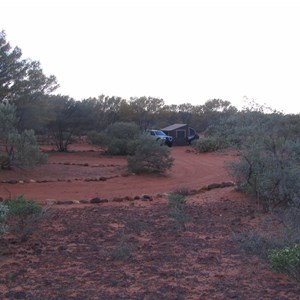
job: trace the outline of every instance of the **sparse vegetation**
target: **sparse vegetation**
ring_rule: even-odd
[[[193,144],[192,144],[196,152],[200,153],[213,152],[222,149],[226,148],[227,145],[217,137],[206,137],[202,138],[193,142]]]
[[[125,230],[120,230],[118,233],[118,240],[117,244],[113,250],[110,254],[110,255],[113,259],[120,260],[126,260],[130,258],[135,248],[134,244],[127,241],[126,238],[124,231]]]
[[[271,253],[268,257],[269,260],[274,271],[287,274],[290,277],[295,280],[300,282],[300,244],[296,244],[296,245],[279,250],[273,250]]]
[[[114,155],[131,155],[134,153],[136,146],[136,140],[140,135],[140,131],[137,125],[133,123],[120,122],[116,122],[108,127],[106,131],[107,153]]]
[[[6,223],[7,216],[9,211],[8,206],[3,203],[0,203],[0,237],[5,233],[7,232],[8,228],[7,224]]]
[[[11,200],[7,202],[9,212],[10,224],[11,222],[10,231],[12,233],[19,237],[21,241],[26,241],[33,232],[37,229],[38,223],[41,219],[45,217],[45,212],[40,205],[37,204],[35,200],[28,200],[22,195],[16,198]]]
[[[171,168],[173,164],[173,159],[170,155],[170,150],[166,147],[161,146],[152,139],[151,136],[142,136],[137,140],[135,142],[135,149],[133,155],[128,156],[127,160],[129,172],[130,171],[138,174],[143,173],[155,173],[160,174]]]
[[[169,216],[173,219],[175,226],[174,224],[174,228],[177,230],[181,230],[185,231],[186,229],[186,223],[190,220],[190,216],[187,211],[186,198],[187,197],[183,194],[177,193],[172,193],[168,195]]]
[[[44,163],[48,160],[46,154],[40,152],[33,130],[26,130],[20,134],[16,127],[17,122],[16,113],[16,108],[12,105],[8,104],[0,103],[0,145],[2,144],[2,148],[0,147],[0,167],[3,169],[10,169],[13,165],[22,166],[31,166],[35,164]]]

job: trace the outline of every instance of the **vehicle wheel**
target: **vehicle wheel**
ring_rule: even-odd
[[[162,139],[158,138],[156,140],[160,145],[160,146],[164,145],[164,141]]]

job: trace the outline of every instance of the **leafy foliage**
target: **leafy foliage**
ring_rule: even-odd
[[[11,150],[12,148],[12,158],[15,164],[18,164],[24,166],[32,166],[36,164],[42,164],[47,162],[47,155],[41,152],[40,151],[33,130],[26,130],[20,134],[11,134],[8,139],[8,145]]]
[[[39,163],[45,163],[47,160],[47,156],[39,151],[39,148],[37,144],[36,139],[32,130],[26,130],[20,134],[15,127],[17,120],[15,114],[16,110],[14,106],[9,104],[0,103],[0,142],[2,145],[2,150],[0,147],[0,164],[2,169],[7,169],[11,168],[12,164],[18,165],[29,166]]]
[[[140,130],[138,126],[134,123],[120,122],[116,122],[108,127],[106,131],[107,149],[107,153],[114,155],[126,155],[133,154],[135,150],[136,146],[136,140],[140,135]]]
[[[7,216],[9,211],[8,206],[3,203],[0,202],[0,236],[7,232],[8,228],[7,224],[6,223]]]
[[[297,244],[292,247],[287,247],[283,249],[279,250],[273,250],[269,256],[269,260],[273,269],[277,272],[285,273],[286,274],[292,278],[300,282],[300,244]]]
[[[7,101],[16,101],[18,98],[26,96],[27,97],[35,95],[46,94],[55,90],[58,86],[55,76],[52,75],[48,77],[44,75],[39,62],[26,59],[22,59],[22,52],[20,48],[16,47],[12,49],[10,45],[6,40],[6,35],[4,31],[0,31],[0,102]]]
[[[94,130],[88,132],[88,138],[89,142],[95,145],[104,146],[107,144],[107,138],[105,133],[103,132],[98,132]]]
[[[25,216],[41,212],[42,208],[37,204],[35,200],[28,200],[22,195],[19,196],[9,201],[8,202],[9,213],[10,215],[21,216]]]
[[[300,174],[300,162],[299,158],[300,148],[300,142],[297,134],[298,130],[293,132],[296,128],[292,124],[292,119],[280,115],[274,114],[272,115],[267,115],[248,126],[249,135],[245,139],[239,148],[240,150],[240,160],[229,165],[229,170],[238,183],[240,188],[247,193],[254,196],[262,204],[265,209],[271,208],[276,206],[300,203],[299,183],[297,179]]]
[[[175,228],[181,230],[186,230],[186,226],[185,225],[190,219],[190,217],[187,211],[186,202],[186,197],[184,194],[176,193],[170,193],[168,197],[169,215],[175,222]]]
[[[128,164],[128,168],[130,171],[138,174],[143,173],[156,173],[160,174],[171,168],[173,164],[173,159],[170,155],[170,152],[168,148],[160,145],[160,144],[155,142],[151,136],[142,136],[136,140],[135,147],[133,155],[127,157]]]
[[[45,215],[43,210],[41,206],[37,204],[35,200],[28,200],[22,195],[11,200],[7,203],[9,210],[9,214],[11,221],[10,232],[11,232],[20,238],[21,241],[26,241],[32,233],[37,229],[38,223]]]
[[[226,148],[225,143],[221,140],[219,138],[213,137],[205,137],[203,138],[202,138],[193,142],[193,146],[196,152],[200,153],[213,152],[222,149]]]

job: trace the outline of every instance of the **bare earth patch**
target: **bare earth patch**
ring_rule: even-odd
[[[299,299],[300,286],[283,275],[272,273],[268,265],[257,257],[243,255],[232,238],[233,232],[240,232],[255,224],[260,215],[246,198],[231,187],[201,192],[187,198],[188,212],[191,218],[184,231],[179,231],[174,228],[174,222],[169,216],[166,193],[180,187],[199,189],[205,185],[231,180],[223,167],[224,162],[232,160],[234,156],[223,154],[213,154],[197,155],[187,151],[187,147],[172,148],[172,155],[175,159],[175,165],[166,176],[137,176],[126,173],[126,160],[122,158],[105,157],[98,152],[76,152],[65,154],[49,153],[49,164],[28,170],[17,170],[9,172],[0,172],[0,181],[18,180],[18,183],[0,183],[0,197],[5,198],[22,194],[29,198],[35,198],[47,208],[47,217],[41,221],[40,225],[28,241],[21,243],[16,236],[8,235],[1,239],[0,284],[0,299]],[[146,194],[153,196],[153,201],[132,200],[120,203],[112,202],[97,204],[79,204],[46,206],[46,199],[78,200],[96,197],[111,199],[123,196],[131,197]],[[84,181],[88,179],[98,179],[105,176],[106,180]]]

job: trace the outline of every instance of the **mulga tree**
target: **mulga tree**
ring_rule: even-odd
[[[0,102],[7,101],[16,103],[21,98],[25,99],[27,97],[32,99],[33,98],[43,94],[48,94],[54,91],[58,86],[55,76],[52,75],[48,77],[44,74],[40,64],[40,62],[22,58],[22,50],[18,47],[12,48],[10,44],[6,39],[6,35],[4,31],[0,31]]]
[[[46,155],[40,152],[33,130],[26,130],[20,133],[16,127],[17,122],[16,111],[16,107],[8,103],[0,103],[0,169],[11,169],[12,166],[31,166],[35,164],[41,163],[45,163],[47,159]]]
[[[58,152],[68,152],[68,147],[72,142],[76,133],[76,130],[79,125],[76,119],[75,114],[78,109],[78,105],[81,103],[78,103],[73,99],[66,96],[58,95],[48,97],[49,117],[49,121],[47,125],[47,128],[56,146]]]

